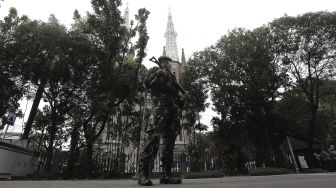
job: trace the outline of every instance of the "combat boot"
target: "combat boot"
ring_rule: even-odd
[[[160,178],[160,184],[180,184],[182,183],[182,179],[181,178],[177,178],[170,176],[164,176]]]
[[[171,165],[166,165],[168,166],[163,166],[163,172],[160,179],[160,184],[181,184],[183,179],[179,178],[172,177],[171,169]]]
[[[138,180],[138,184],[142,186],[152,186],[153,184],[151,180],[150,181],[149,176],[150,164],[148,163],[142,164],[142,167],[140,169],[140,174]]]
[[[151,186],[154,184],[152,182],[148,177],[144,176],[140,176],[138,180],[138,184],[142,186]]]

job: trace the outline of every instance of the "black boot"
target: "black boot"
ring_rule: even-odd
[[[152,182],[148,177],[144,176],[140,176],[138,180],[138,184],[142,186],[151,186],[154,184]]]
[[[150,165],[149,163],[145,163],[141,165],[140,170],[140,174],[138,180],[138,184],[142,186],[152,186],[153,184],[151,180],[149,178]]]
[[[179,178],[172,177],[171,169],[171,165],[170,164],[172,163],[163,163],[164,167],[163,165],[163,172],[160,179],[160,184],[181,184],[183,179]]]
[[[181,178],[177,178],[170,176],[162,176],[160,179],[160,184],[180,184],[182,183],[182,179]]]

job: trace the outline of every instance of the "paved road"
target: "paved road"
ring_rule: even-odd
[[[181,185],[160,185],[157,179],[154,179],[154,187],[164,187],[187,188],[336,188],[336,173],[322,173],[320,174],[298,174],[288,175],[266,176],[262,176],[228,177],[221,178],[201,179],[185,179]],[[0,188],[131,188],[138,187],[136,180],[98,180],[96,181],[89,180],[85,181],[0,181]]]

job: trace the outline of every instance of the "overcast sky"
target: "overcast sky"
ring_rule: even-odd
[[[147,50],[148,55],[144,64],[148,67],[154,66],[147,59],[152,56],[158,56],[162,54],[162,49],[165,44],[164,33],[166,29],[169,9],[170,8],[177,36],[177,44],[180,58],[181,56],[181,48],[184,48],[187,59],[191,56],[193,52],[202,50],[206,47],[216,43],[216,41],[230,30],[239,27],[250,29],[258,27],[284,15],[294,16],[308,12],[315,11],[335,11],[336,7],[336,0],[122,0],[123,4],[120,10],[124,12],[127,2],[130,10],[130,19],[134,19],[134,16],[139,8],[145,8],[150,11],[147,27],[148,31],[150,37]],[[20,15],[24,14],[29,16],[32,19],[47,21],[50,14],[54,14],[61,23],[67,26],[71,26],[74,9],[78,9],[83,17],[87,11],[92,12],[90,0],[5,0],[0,2],[1,6],[0,11],[0,18],[8,14],[9,7],[15,7],[18,11]],[[212,110],[207,110],[202,119],[203,123],[208,124],[213,114]]]

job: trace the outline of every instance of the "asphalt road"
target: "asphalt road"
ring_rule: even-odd
[[[153,179],[154,187],[165,187],[188,188],[336,188],[336,173],[322,173],[320,174],[295,174],[287,175],[265,176],[258,176],[228,177],[221,178],[201,179],[184,179],[182,184],[178,185],[160,185],[158,179]],[[83,181],[0,181],[0,188],[111,188],[127,188],[140,187],[135,180],[85,180]]]

